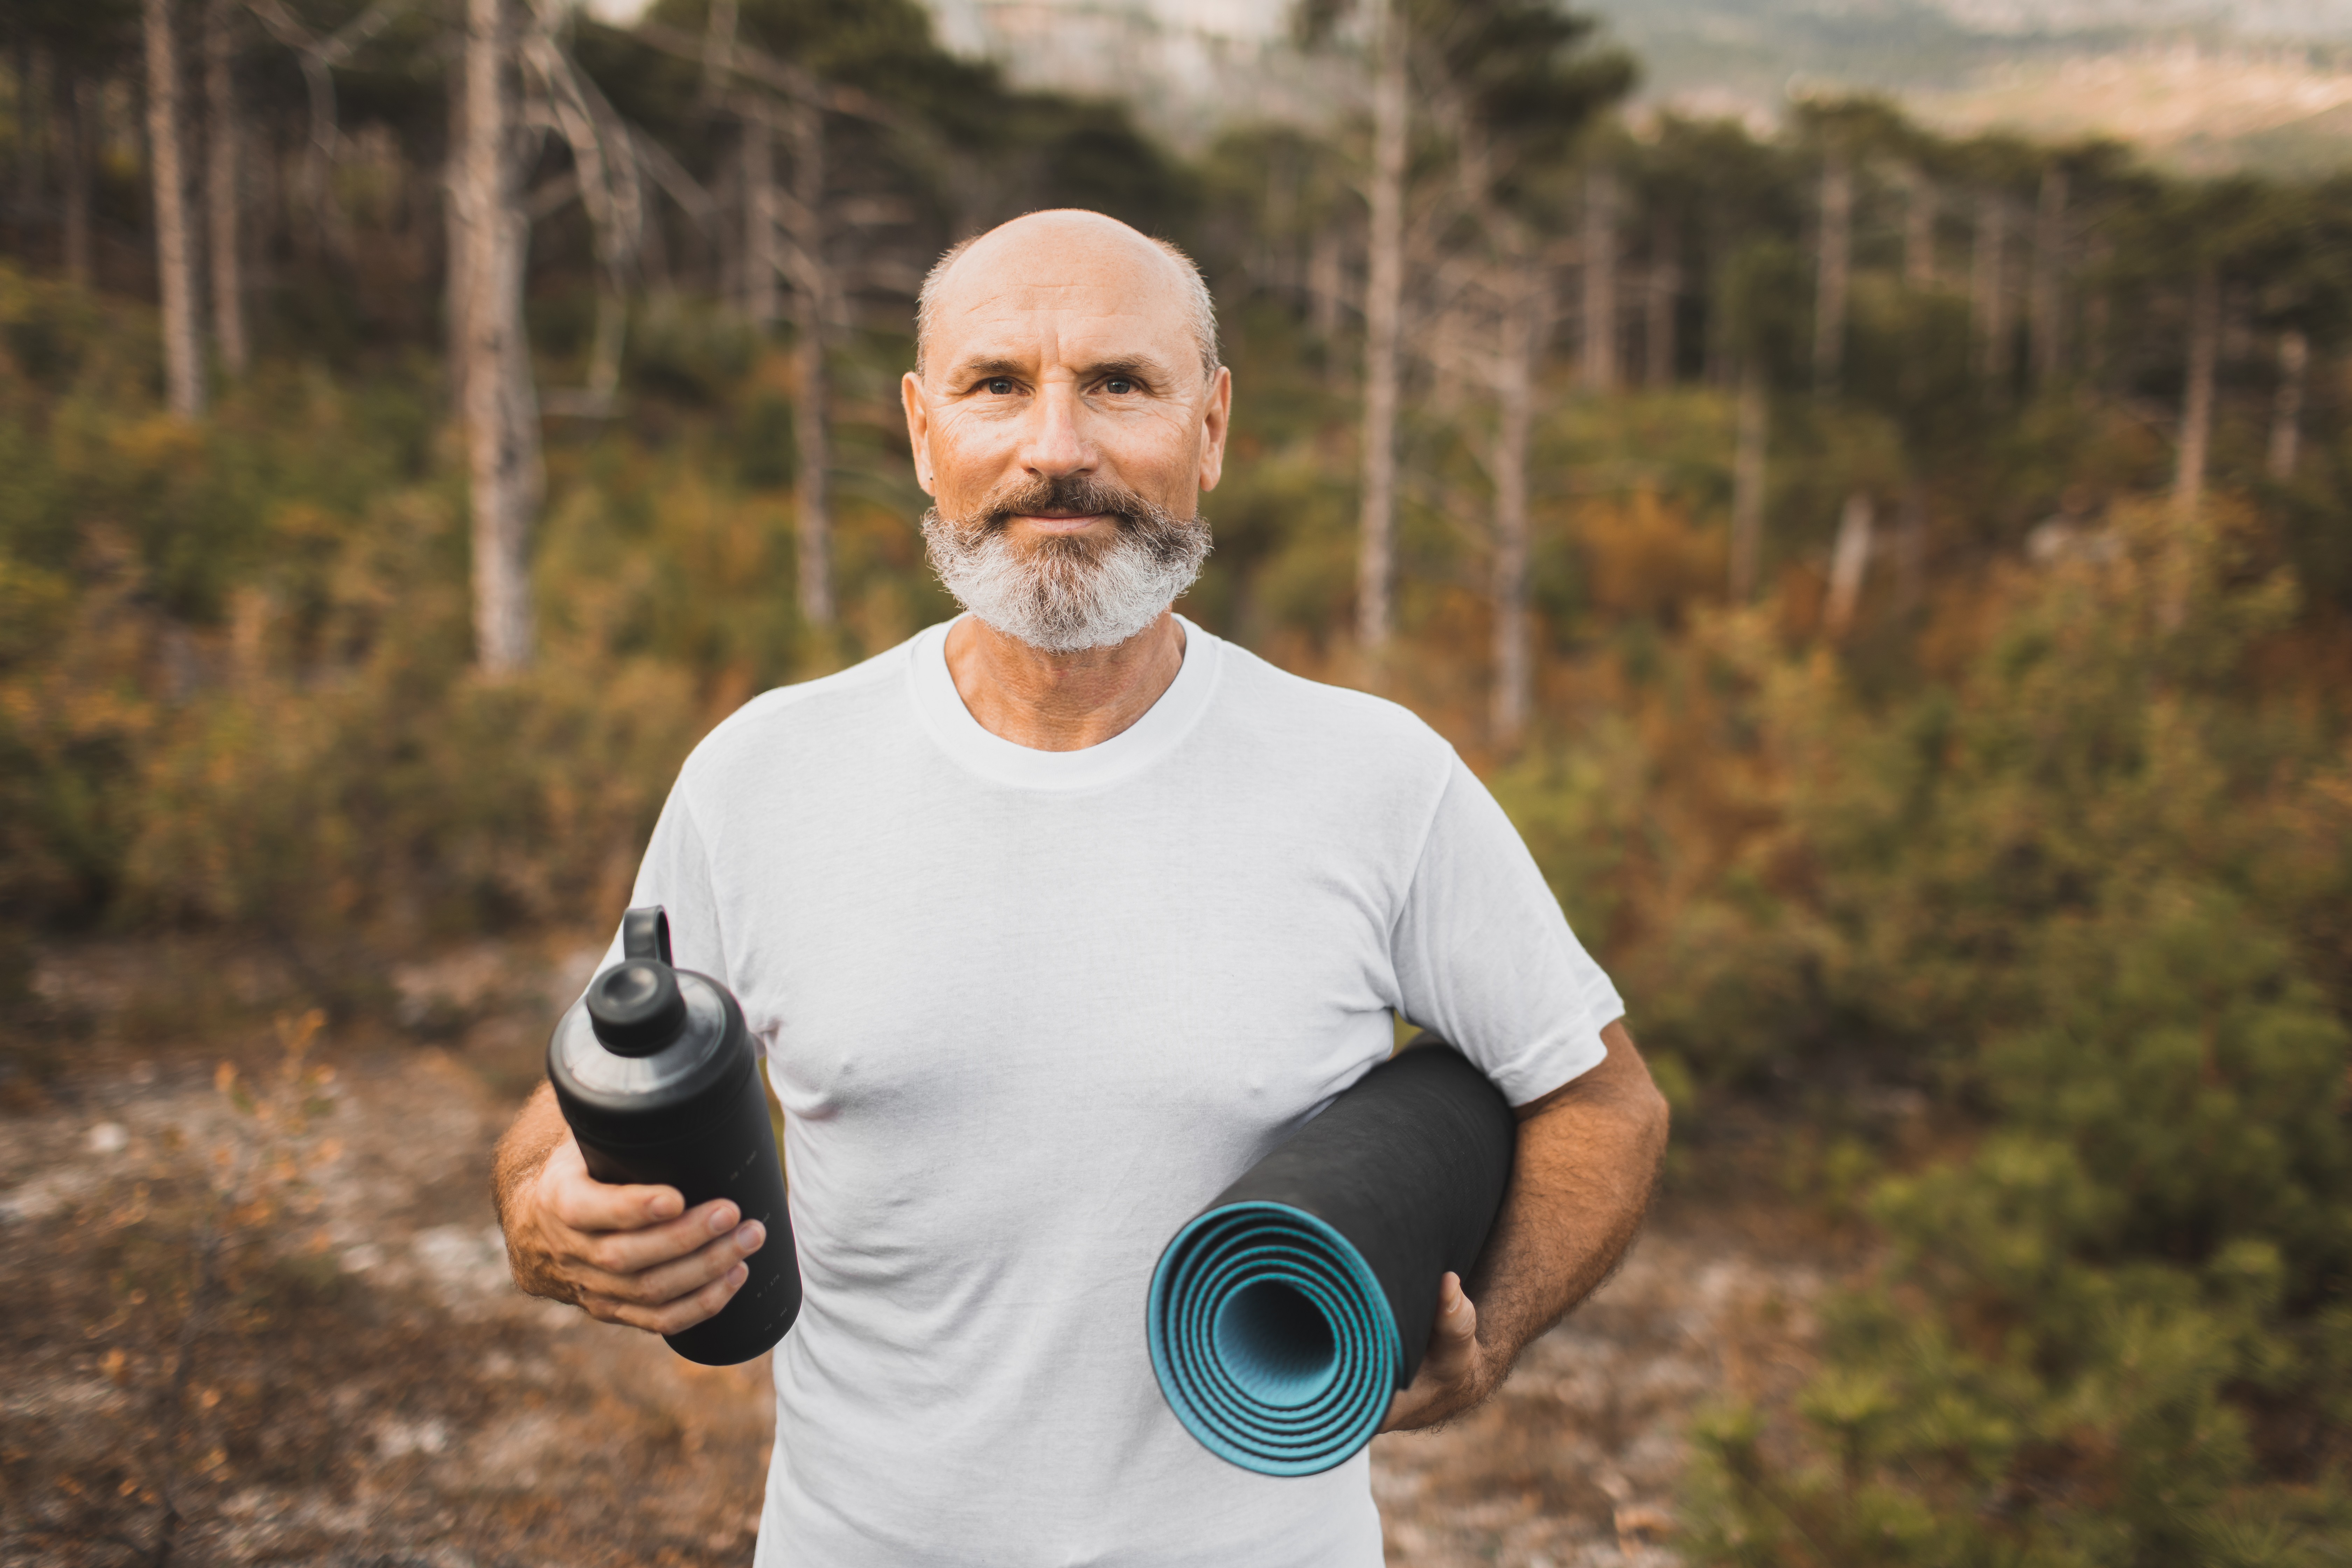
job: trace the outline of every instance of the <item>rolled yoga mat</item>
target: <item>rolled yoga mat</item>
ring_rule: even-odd
[[[1369,1443],[1396,1393],[1411,1384],[1427,1347],[1443,1274],[1469,1275],[1501,1205],[1515,1152],[1516,1118],[1494,1084],[1450,1046],[1420,1042],[1374,1068],[1183,1226],[1165,1250],[1151,1279],[1146,1331],[1160,1388],[1181,1423],[1213,1454],[1254,1472],[1282,1477],[1318,1473],[1344,1462]]]

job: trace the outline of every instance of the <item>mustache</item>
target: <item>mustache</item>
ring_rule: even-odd
[[[961,524],[967,532],[1001,533],[1016,515],[1060,513],[1073,515],[1099,514],[1111,518],[1124,532],[1178,525],[1181,521],[1165,509],[1119,482],[1086,473],[1040,477],[1001,486],[991,491]]]

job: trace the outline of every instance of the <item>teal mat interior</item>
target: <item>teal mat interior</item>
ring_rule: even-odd
[[[1389,1408],[1402,1363],[1398,1331],[1391,1307],[1363,1258],[1337,1230],[1311,1214],[1285,1204],[1252,1200],[1214,1208],[1188,1224],[1164,1252],[1150,1284],[1147,1327],[1150,1350],[1162,1394],[1180,1420],[1211,1452],[1256,1473],[1282,1476],[1318,1473],[1346,1461],[1367,1444]]]

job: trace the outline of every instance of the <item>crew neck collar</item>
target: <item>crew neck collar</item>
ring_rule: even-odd
[[[1132,777],[1160,761],[1187,736],[1209,704],[1221,663],[1222,643],[1180,615],[1184,638],[1183,660],[1173,681],[1133,724],[1106,741],[1079,750],[1062,752],[1030,749],[986,730],[968,710],[955,686],[946,660],[945,643],[957,620],[936,625],[917,635],[911,645],[908,669],[909,695],[928,731],[957,763],[991,782],[1018,790],[1072,791],[1102,787]]]

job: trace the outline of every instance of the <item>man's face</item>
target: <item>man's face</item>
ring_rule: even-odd
[[[1097,215],[1053,212],[1017,220],[984,237],[955,263],[935,300],[923,376],[907,375],[901,389],[919,482],[934,500],[933,549],[962,550],[1002,574],[1018,570],[1081,580],[1099,563],[1171,550],[1166,530],[1192,523],[1201,493],[1220,477],[1231,384],[1226,372],[1204,375],[1178,264],[1131,230]]]

